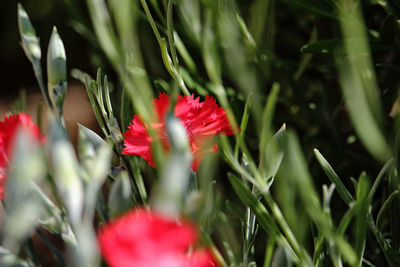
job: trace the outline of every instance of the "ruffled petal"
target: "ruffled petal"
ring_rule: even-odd
[[[46,140],[46,137],[40,134],[40,130],[38,126],[34,123],[29,115],[24,113],[20,113],[18,114],[14,114],[9,116],[5,116],[3,121],[0,121],[0,199],[3,199],[5,193],[4,189],[6,177],[7,170],[10,158],[12,158],[12,154],[17,133],[20,128],[23,131],[31,138],[43,144]]]
[[[230,135],[234,134],[233,130],[230,124],[225,112],[222,108],[217,105],[215,99],[209,96],[205,96],[205,100],[200,108],[196,110],[190,121],[191,125],[189,130],[191,131],[193,135],[214,135],[223,134]]]
[[[209,96],[205,96],[205,101],[200,103],[200,97],[195,98],[193,94],[190,96],[179,96],[174,107],[174,114],[179,118],[186,129],[194,158],[192,169],[197,170],[203,157],[205,152],[218,152],[217,145],[211,142],[214,136],[221,134],[229,135],[233,135],[234,133],[224,110],[218,106],[215,100]],[[125,145],[124,154],[135,155],[142,156],[152,167],[156,167],[151,155],[151,146],[152,140],[147,132],[147,127],[144,127],[141,121],[134,117],[132,124],[125,135],[126,137],[124,141]],[[153,100],[154,112],[156,113],[158,121],[151,122],[151,127],[156,130],[156,135],[162,143],[167,152],[170,147],[165,128],[165,116],[170,104],[170,98],[165,93],[160,93],[158,97]]]
[[[98,239],[101,252],[109,266],[136,266],[141,267],[152,266],[175,267],[212,267],[215,261],[212,254],[207,249],[197,250],[188,255],[189,249],[195,245],[198,236],[197,231],[195,226],[188,222],[183,220],[179,221],[161,216],[155,213],[142,209],[137,209],[131,211],[102,227],[98,235]]]
[[[193,93],[190,97],[188,96],[179,96],[176,103],[174,110],[174,114],[179,118],[180,118],[184,125],[186,126],[188,122],[194,118],[197,114],[199,109],[202,107],[203,103],[199,103],[200,99],[199,97],[195,98]]]
[[[155,164],[151,152],[151,144],[152,140],[148,133],[146,128],[139,117],[135,115],[127,131],[125,132],[124,145],[125,146],[121,154],[131,155],[135,155],[143,157],[149,164],[150,166],[155,167]]]
[[[167,112],[170,104],[170,99],[168,95],[164,93],[160,93],[158,97],[153,100],[153,106],[154,106],[157,117],[160,122],[164,121]]]

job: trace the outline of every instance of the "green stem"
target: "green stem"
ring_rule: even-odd
[[[33,67],[36,79],[39,85],[39,87],[47,103],[50,108],[50,110],[54,112],[53,107],[53,106],[49,97],[47,89],[43,80],[42,71],[41,67],[40,66],[40,61],[34,59],[32,62]]]
[[[176,69],[179,67],[178,62],[176,51],[174,43],[173,24],[172,18],[173,6],[173,0],[169,0],[168,2],[167,11],[167,33],[172,60]]]
[[[269,240],[267,242],[265,253],[264,267],[268,267],[272,265],[271,264],[273,253],[275,246],[276,241],[274,236],[270,236]]]
[[[370,205],[372,201],[374,195],[381,181],[384,177],[384,175],[393,165],[395,160],[391,159],[389,160],[388,160],[379,173],[368,195],[367,200],[367,204]]]
[[[25,247],[26,252],[32,260],[35,266],[41,266],[39,261],[37,253],[35,249],[33,241],[31,237],[29,237],[24,244],[24,249]]]
[[[400,266],[400,260],[399,255],[391,248],[386,239],[376,226],[371,214],[370,213],[367,217],[369,227],[373,233],[379,244],[384,254],[386,259],[390,265],[391,266]]]
[[[39,236],[43,241],[49,248],[54,255],[60,267],[61,266],[66,267],[67,265],[63,257],[58,249],[49,241],[47,237],[43,232],[43,231],[38,228],[36,231]]]
[[[223,257],[217,248],[216,248],[214,243],[211,238],[208,234],[204,234],[203,237],[206,244],[210,247],[212,252],[216,259],[219,264],[218,266],[224,267],[228,267],[228,266]]]
[[[161,41],[162,39],[160,34],[158,30],[155,22],[151,14],[147,4],[145,0],[140,0],[146,15],[148,19],[153,31],[160,46],[161,48],[162,41]]]
[[[252,259],[252,255],[251,251],[253,246],[254,240],[254,236],[256,232],[256,218],[254,214],[248,206],[246,214],[245,232],[244,235],[243,256],[243,260],[244,266],[247,266]]]
[[[294,251],[301,261],[301,259],[304,259],[305,253],[302,249],[297,240],[295,236],[291,230],[282,213],[278,206],[268,191],[267,193],[263,193],[264,198],[268,204],[274,216],[278,223],[288,240]]]

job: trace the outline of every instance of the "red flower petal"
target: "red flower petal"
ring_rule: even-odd
[[[213,253],[208,249],[203,249],[195,251],[193,254],[190,255],[190,265],[188,266],[195,267],[204,267],[219,266],[217,262],[214,257]]]
[[[187,252],[195,243],[197,239],[197,232],[192,224],[169,219],[143,209],[132,210],[132,211],[110,223],[103,226],[99,233],[98,238],[102,254],[105,259],[110,266],[160,266],[183,267],[195,266],[202,267],[214,266],[215,261],[212,254],[204,255],[203,250],[187,256]],[[207,265],[207,262],[211,263]]]
[[[142,157],[148,162],[150,166],[155,167],[155,164],[152,157],[150,144],[152,140],[147,131],[141,120],[135,115],[131,124],[126,132],[124,141],[125,147],[122,152],[122,154],[133,155],[137,155]]]
[[[156,109],[156,111],[158,118],[159,121],[163,121],[164,120],[170,104],[170,100],[168,95],[164,93],[160,93],[158,97],[158,100],[157,98],[153,100],[153,105]]]
[[[205,96],[205,101],[201,103],[199,97],[195,98],[193,94],[190,96],[179,96],[174,107],[174,113],[181,121],[186,128],[190,143],[191,148],[194,158],[192,165],[192,169],[196,172],[206,152],[211,152],[216,153],[218,149],[216,144],[212,142],[213,137],[220,134],[233,135],[234,133],[224,110],[218,106],[215,100],[209,96]],[[152,140],[149,135],[146,128],[135,115],[132,124],[126,132],[124,141],[125,147],[122,154],[142,156],[152,167],[156,167],[151,155],[151,146]],[[170,99],[167,94],[160,93],[158,97],[152,101],[159,122],[151,124],[151,127],[158,129],[158,136],[167,150],[169,146],[165,131],[165,116],[170,104]]]
[[[6,175],[6,171],[13,148],[17,132],[20,128],[28,134],[31,138],[43,143],[45,142],[45,136],[41,135],[38,126],[33,122],[28,114],[22,113],[8,116],[4,116],[4,121],[0,121],[0,199],[4,199],[4,190]]]

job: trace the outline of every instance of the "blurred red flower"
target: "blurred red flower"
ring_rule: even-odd
[[[220,134],[231,135],[235,134],[226,115],[224,109],[218,106],[213,98],[206,94],[204,102],[200,102],[199,97],[195,98],[192,94],[191,96],[179,96],[174,107],[174,114],[179,118],[186,129],[194,159],[191,167],[196,172],[206,152],[218,152],[217,144],[212,142],[213,137]],[[125,134],[123,154],[142,156],[153,168],[155,165],[151,152],[151,147],[152,139],[147,130],[147,125],[145,125],[139,116],[134,115],[132,122]],[[170,104],[170,99],[168,95],[161,93],[153,102],[158,121],[150,125],[156,132],[165,147],[169,147],[165,126],[165,117]]]
[[[114,221],[103,226],[98,235],[101,252],[107,263],[112,267],[148,267],[152,266],[169,267],[207,267],[218,266],[211,251],[207,249],[198,249],[189,253],[189,249],[192,249],[197,239],[198,234],[195,228],[191,223],[184,221],[178,221],[162,217],[162,216],[144,209],[137,209],[131,211]]]
[[[0,121],[0,199],[4,198],[5,181],[7,169],[13,148],[15,139],[19,128],[26,132],[29,136],[43,143],[46,138],[40,134],[39,128],[31,119],[30,115],[23,113],[18,114],[14,114],[9,116],[5,116],[3,121]]]

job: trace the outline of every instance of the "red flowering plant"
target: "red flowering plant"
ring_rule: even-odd
[[[186,130],[189,139],[191,151],[194,157],[191,168],[196,172],[206,152],[218,153],[218,147],[216,143],[212,143],[212,139],[217,135],[224,134],[233,136],[234,132],[227,117],[224,109],[218,106],[215,100],[210,96],[206,95],[204,102],[200,102],[200,97],[195,98],[193,94],[190,96],[179,96],[173,109],[174,115],[179,118]],[[146,160],[151,167],[156,167],[151,152],[151,146],[153,141],[148,131],[148,127],[138,115],[134,115],[132,122],[125,134],[123,154],[140,156]],[[155,131],[165,148],[169,147],[165,126],[165,117],[172,100],[167,95],[160,92],[159,97],[153,100],[154,109],[158,120],[150,125]]]
[[[181,220],[179,221],[164,217],[154,212],[150,212],[141,208],[130,211],[126,214],[103,226],[98,235],[101,252],[109,266],[117,267],[126,267],[130,266],[143,267],[153,266],[174,267],[206,267],[219,266],[210,250],[206,248],[196,249],[192,250],[198,238],[198,234],[194,225],[189,222]]]
[[[42,135],[40,133],[39,127],[34,123],[29,115],[25,113],[21,113],[3,117],[5,118],[0,122],[0,199],[4,199],[4,191],[5,181],[7,174],[7,169],[14,145],[18,131],[18,130],[22,130],[26,132],[31,138],[43,143],[45,141],[45,137]]]
[[[315,90],[315,82],[307,79],[321,69],[332,68],[333,64],[294,68],[297,59],[270,48],[269,41],[278,36],[261,37],[292,15],[292,8],[274,8],[273,1],[216,1],[214,5],[199,1],[125,1],[120,6],[105,0],[86,0],[92,28],[80,32],[89,33],[100,49],[93,49],[94,57],[102,49],[115,73],[110,81],[99,71],[95,80],[76,68],[68,72],[63,43],[55,27],[50,40],[44,71],[39,40],[26,12],[18,5],[18,21],[22,46],[31,63],[50,114],[47,152],[31,147],[24,137],[14,141],[18,127],[41,140],[37,127],[23,114],[7,117],[0,124],[0,198],[4,195],[3,182],[8,174],[6,216],[0,216],[1,249],[0,266],[101,266],[100,254],[109,266],[209,267],[214,266],[270,266],[282,262],[298,266],[341,265],[351,266],[374,265],[400,266],[400,246],[397,204],[399,200],[398,120],[386,118],[380,109],[379,92],[374,93],[374,88],[390,88],[390,83],[380,84],[387,72],[380,68],[382,75],[375,80],[368,47],[370,41],[364,25],[360,11],[378,4],[343,5],[319,14],[334,14],[343,31],[344,40],[339,53],[333,53],[339,79],[332,83],[334,90],[341,83],[344,94],[332,98],[339,106],[314,103],[326,90]],[[68,136],[68,123],[64,123],[63,102],[67,92],[67,73],[84,82],[102,137],[80,124],[78,146],[76,150]],[[368,163],[367,171],[354,181],[355,190],[348,190],[349,177],[354,175],[346,162],[335,162],[347,170],[338,174],[318,150],[313,151],[323,170],[309,167],[311,145],[324,144],[329,155],[348,155],[354,158],[355,152],[371,152],[355,161]],[[338,153],[344,144],[344,134],[332,134],[322,140],[327,118],[331,129],[342,132],[328,111],[341,110],[344,103],[354,127],[348,134],[357,136],[357,151]],[[190,170],[197,171],[206,153],[218,152],[216,135],[232,135],[240,130],[234,141],[222,138],[224,158],[230,169],[211,164],[197,177]],[[382,17],[382,29],[397,28],[394,8],[381,9],[376,22]],[[226,110],[217,105],[216,100],[206,94],[214,91],[224,108],[232,100],[233,114],[240,114],[240,129],[231,124]],[[41,238],[56,262],[43,261],[35,252],[36,237]],[[302,133],[301,144],[295,134],[283,127],[274,134],[274,125],[288,119],[291,127],[299,127]],[[153,86],[172,92],[179,87],[186,96],[160,94],[152,101]],[[392,90],[385,90],[385,103],[394,104],[390,116],[400,113]],[[145,17],[150,23],[156,39],[139,36]],[[297,44],[304,53],[319,53],[318,45]],[[124,155],[140,156],[158,171],[149,171],[138,164],[138,158]],[[50,233],[61,238],[65,246],[52,245]],[[172,79],[163,79],[159,64],[164,64]],[[322,191],[314,186],[313,174],[318,174],[318,184],[324,184]],[[190,94],[186,85],[204,95],[200,98]],[[159,157],[159,144],[168,156],[162,162]],[[203,247],[197,242],[201,234],[210,247]],[[78,114],[88,113],[81,107],[74,107]],[[180,216],[185,216],[196,222],[197,227]],[[367,178],[379,172],[374,183]],[[139,19],[133,10],[144,11]],[[398,45],[398,40],[391,40],[390,47]],[[322,181],[322,170],[330,179]],[[390,57],[390,61],[397,63],[398,57]],[[329,144],[341,144],[338,150]],[[303,38],[305,28],[303,24],[300,32]],[[378,38],[384,45],[388,38]],[[320,77],[332,79],[324,72]],[[355,166],[355,170],[364,170],[363,166]],[[300,145],[306,145],[305,156]],[[358,42],[347,42],[354,37]],[[57,251],[62,246],[68,251]],[[285,92],[279,95],[281,85]],[[160,47],[154,48],[155,39]]]

